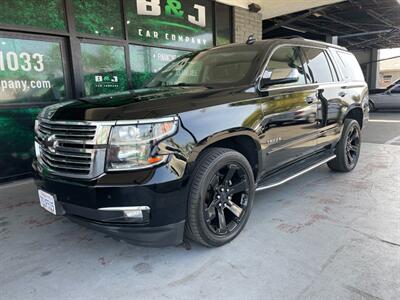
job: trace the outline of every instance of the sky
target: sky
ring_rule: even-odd
[[[392,48],[390,49],[381,49],[379,54],[381,59],[384,58],[388,58],[396,56],[400,56],[400,48]]]

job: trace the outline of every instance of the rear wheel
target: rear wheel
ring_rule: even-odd
[[[224,245],[234,239],[244,227],[248,219],[252,207],[255,189],[254,188],[254,176],[250,165],[246,158],[238,152],[229,149],[221,148],[210,148],[202,154],[193,174],[191,185],[191,189],[188,201],[188,213],[185,234],[191,239],[209,247],[216,247]]]
[[[369,110],[370,112],[374,112],[376,109],[374,104],[370,99],[369,104]]]
[[[343,133],[336,147],[335,154],[336,152],[336,158],[328,162],[328,165],[332,170],[342,172],[348,172],[354,169],[357,164],[359,157],[360,153],[361,141],[361,130],[359,124],[356,120],[350,119],[346,119],[344,123]]]

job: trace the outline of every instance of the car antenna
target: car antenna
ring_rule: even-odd
[[[255,40],[254,34],[253,34],[249,35],[249,36],[246,42],[247,45],[251,45],[255,43],[256,39]]]

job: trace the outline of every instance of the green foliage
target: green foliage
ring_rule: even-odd
[[[66,27],[64,5],[63,0],[2,0],[0,12],[0,23],[10,25],[28,26],[53,30],[65,31]]]
[[[123,38],[122,19],[120,7],[120,2],[116,0],[73,0],[76,24],[77,31],[82,33],[102,36],[119,38]]]
[[[34,119],[41,109],[33,108],[27,109],[4,109],[0,110],[0,178],[8,177],[13,175],[25,173],[31,171],[31,165],[34,153],[34,132],[33,128],[34,124]]]

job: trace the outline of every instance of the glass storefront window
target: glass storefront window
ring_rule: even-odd
[[[51,30],[55,30],[66,31],[66,22],[64,0],[1,0],[0,21],[1,24],[40,28]]]
[[[227,44],[229,44],[231,41],[232,28],[231,23],[231,7],[223,4],[217,3],[216,4],[216,25],[215,23],[216,29],[216,44],[217,46]]]
[[[38,106],[64,99],[66,95],[65,78],[62,60],[61,41],[44,41],[5,37],[0,37],[0,181],[18,174],[30,173],[33,154],[33,129],[35,117],[40,110]]]
[[[85,34],[117,38],[123,38],[122,19],[120,1],[116,0],[73,0],[75,21],[76,23],[76,28],[77,32]]]
[[[184,51],[142,46],[134,45],[130,45],[130,60],[132,76],[133,87],[138,88],[142,87],[143,83],[149,79],[157,72],[163,67],[170,62],[183,55],[189,53],[188,51]]]
[[[143,0],[126,0],[125,5],[126,23],[129,39],[133,43],[137,42],[142,44],[158,46],[166,46],[182,48],[192,50],[210,48],[213,46],[213,24],[212,1],[206,0],[159,0],[155,1]]]
[[[60,42],[43,41],[0,37],[0,105],[5,104],[39,103],[48,102],[65,98],[65,81],[63,68]]]
[[[125,56],[124,47],[120,46],[96,44],[82,43],[81,46],[81,54],[84,82],[85,94],[88,96],[111,93],[126,90],[128,86],[125,62]]]

